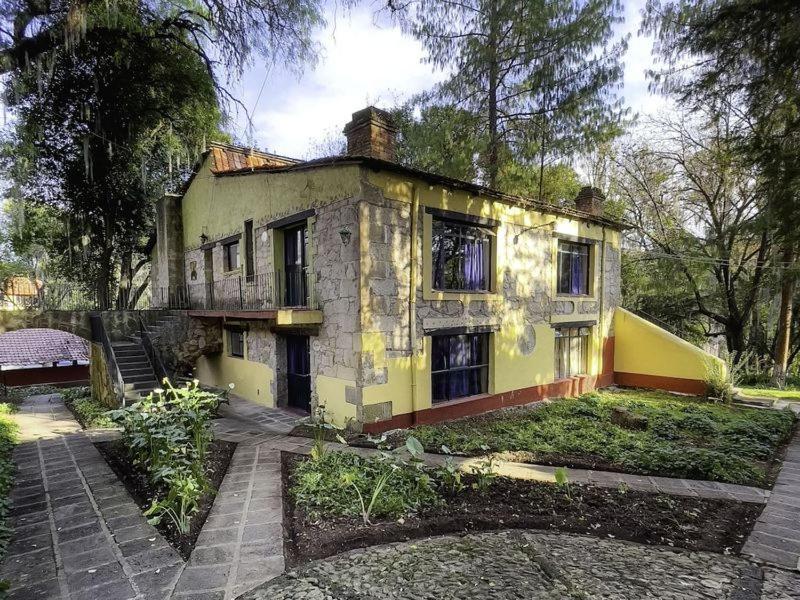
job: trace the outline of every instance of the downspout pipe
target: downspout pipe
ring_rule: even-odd
[[[599,266],[600,273],[599,274],[600,283],[599,296],[599,312],[600,356],[600,371],[598,375],[598,379],[604,375],[606,366],[605,363],[605,345],[607,337],[605,330],[604,298],[605,292],[605,268],[606,246],[606,238],[607,230],[603,225],[602,230],[602,236]]]
[[[417,313],[416,304],[417,300],[418,246],[417,226],[419,207],[419,188],[415,184],[412,189],[412,198],[410,224],[410,264],[408,316],[409,320],[410,365],[412,424],[417,424],[418,403],[417,382],[417,361],[418,357],[417,338]]]

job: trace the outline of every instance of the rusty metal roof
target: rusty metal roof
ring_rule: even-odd
[[[264,169],[285,167],[299,163],[300,161],[290,158],[264,152],[250,148],[241,147],[213,141],[210,145],[210,152],[212,160],[210,167],[213,174],[220,174],[258,168]]]

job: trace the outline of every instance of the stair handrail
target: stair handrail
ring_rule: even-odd
[[[89,315],[92,337],[92,342],[101,344],[104,353],[108,373],[112,380],[114,391],[118,401],[124,407],[125,405],[124,382],[113,351],[110,340],[105,329],[100,313],[93,313]]]
[[[140,337],[142,346],[152,366],[157,378],[158,384],[163,384],[164,379],[169,378],[167,371],[161,359],[159,354],[154,345],[145,325],[140,310],[137,315],[140,331]]]

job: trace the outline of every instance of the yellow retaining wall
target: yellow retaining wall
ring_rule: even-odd
[[[270,367],[263,363],[235,357],[228,356],[228,340],[226,335],[223,335],[223,351],[216,355],[200,357],[197,362],[196,373],[197,378],[204,384],[222,388],[227,387],[230,382],[234,384],[234,394],[252,402],[271,407],[275,407],[275,400],[272,394],[272,383],[275,378],[275,373]],[[248,357],[247,336],[246,334],[244,355]]]
[[[705,381],[707,376],[709,363],[715,362],[724,370],[726,365],[722,360],[644,319],[622,308],[617,308],[614,319],[615,347],[614,370],[618,373],[628,373],[649,376]]]

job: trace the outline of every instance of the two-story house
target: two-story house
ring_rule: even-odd
[[[652,336],[651,344],[670,348],[653,361],[631,346],[615,350],[615,314],[620,303],[620,223],[603,216],[603,197],[597,189],[583,188],[572,207],[553,206],[399,165],[395,160],[395,129],[386,112],[370,107],[355,113],[345,128],[348,155],[303,162],[243,148],[213,143],[181,195],[167,196],[157,206],[158,239],[152,262],[153,302],[188,308],[191,317],[212,320],[223,329],[223,351],[199,358],[196,373],[201,382],[219,386],[234,383],[236,393],[256,403],[309,410],[320,402],[334,423],[374,431],[433,421],[546,398],[575,394],[615,382],[615,353],[617,357],[617,380],[625,384],[699,391],[702,385],[701,356],[626,312],[623,325],[631,340]],[[669,368],[670,357],[680,356],[681,368]]]

